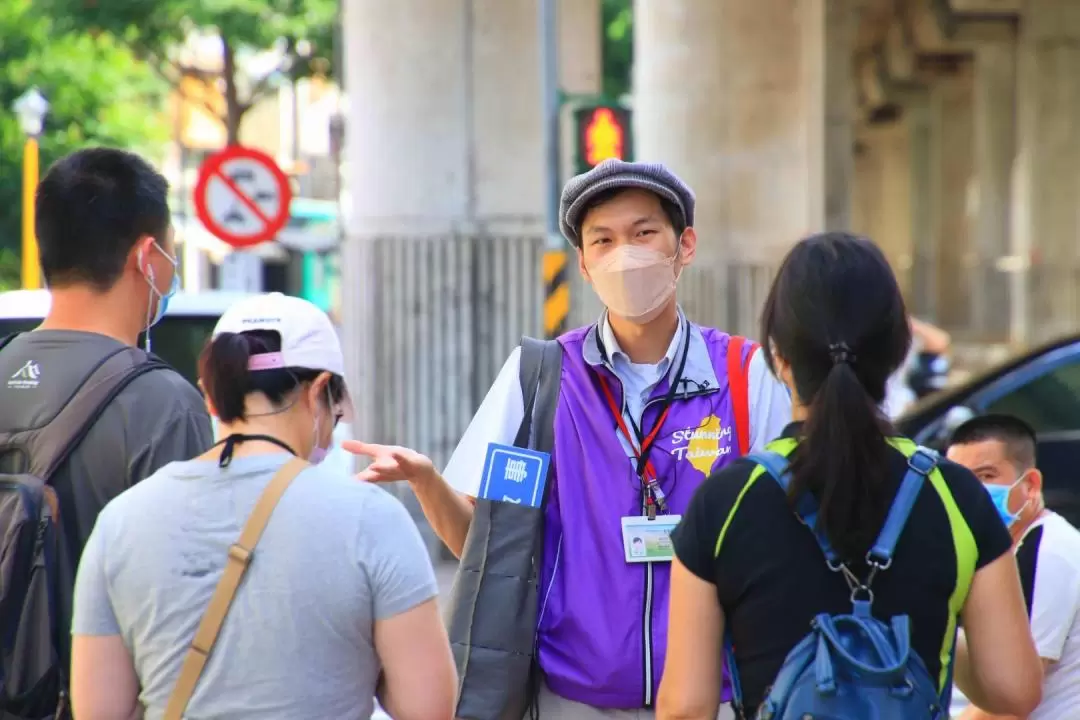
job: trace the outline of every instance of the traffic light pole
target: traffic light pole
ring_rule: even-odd
[[[543,126],[546,179],[546,226],[545,249],[542,266],[542,277],[544,288],[543,324],[546,337],[555,338],[567,330],[570,301],[568,256],[566,242],[561,233],[558,218],[562,179],[561,174],[560,113],[562,102],[559,80],[557,0],[539,0],[539,11]]]

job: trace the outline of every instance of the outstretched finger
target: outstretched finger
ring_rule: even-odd
[[[369,457],[374,457],[378,455],[382,446],[371,444],[358,440],[346,440],[341,443],[342,449],[357,455],[363,455]]]

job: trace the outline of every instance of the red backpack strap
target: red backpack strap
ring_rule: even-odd
[[[729,390],[733,407],[740,455],[747,455],[750,450],[749,369],[751,360],[759,345],[753,342],[745,363],[741,359],[747,340],[740,336],[730,336],[727,353],[727,371]]]

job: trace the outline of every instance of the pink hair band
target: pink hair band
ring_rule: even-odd
[[[278,352],[272,352],[253,355],[249,357],[248,368],[249,371],[258,371],[285,368],[285,363],[282,353]]]

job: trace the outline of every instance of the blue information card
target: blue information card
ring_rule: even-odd
[[[550,459],[549,454],[538,451],[491,443],[488,447],[479,494],[480,498],[490,500],[537,507],[541,505]]]

